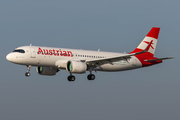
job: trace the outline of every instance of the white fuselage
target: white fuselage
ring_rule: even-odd
[[[36,71],[41,75],[54,75],[60,70],[58,69],[63,69],[70,73],[71,74],[67,77],[68,81],[74,81],[75,79],[74,73],[81,74],[87,72],[85,71],[89,71],[90,73],[87,77],[88,80],[94,80],[96,75],[92,74],[92,71],[110,71],[108,72],[136,69],[136,68],[145,67],[161,63],[163,61],[161,60],[170,59],[173,57],[159,58],[154,57],[155,50],[157,42],[160,29],[161,28],[155,27],[153,27],[140,43],[137,48],[136,48],[131,52],[127,54],[123,53],[105,52],[99,51],[79,50],[75,49],[59,48],[50,47],[32,46],[24,46],[16,48],[13,52],[9,53],[6,57],[7,60],[13,63],[14,63],[27,66],[27,71],[24,76],[30,76],[30,70],[31,66],[37,66]]]
[[[79,61],[96,60],[110,57],[123,55],[123,53],[106,52],[98,51],[81,50],[62,48],[43,47],[37,46],[23,46],[15,49],[19,50],[21,49],[25,51],[24,53],[14,52],[9,53],[6,58],[10,61],[17,64],[24,65],[38,66],[45,67],[52,67],[62,69],[66,69],[66,63],[71,60],[72,61]],[[94,67],[93,70],[102,71],[117,71],[128,70],[137,68],[142,67],[142,65],[140,61],[135,56],[131,56],[131,58],[118,61],[106,64],[102,64],[104,65]]]

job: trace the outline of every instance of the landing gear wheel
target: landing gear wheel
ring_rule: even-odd
[[[25,74],[26,77],[29,77],[30,75],[29,71],[28,73],[27,71]]]
[[[68,81],[75,81],[75,76],[71,75],[69,76],[68,77]]]
[[[88,80],[94,80],[95,79],[95,75],[93,74],[89,74],[87,77]]]
[[[29,73],[31,66],[32,65],[27,65],[27,72],[25,74],[26,77],[29,77],[30,75],[30,71]]]

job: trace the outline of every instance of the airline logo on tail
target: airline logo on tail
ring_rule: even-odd
[[[132,52],[130,53],[134,53],[143,51],[147,46],[147,44],[150,44],[149,48],[147,52],[140,55],[137,56],[139,56],[143,55],[144,56],[153,57],[154,55],[157,42],[160,29],[160,28],[153,27],[150,31],[145,37],[135,50]]]
[[[153,50],[155,48],[151,45],[153,44],[152,42],[151,44],[149,42],[145,41],[143,41],[149,45],[150,44],[150,46]],[[153,41],[152,39],[151,41]]]

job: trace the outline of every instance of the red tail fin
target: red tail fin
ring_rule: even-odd
[[[137,56],[152,57],[154,56],[156,46],[159,33],[160,29],[161,28],[153,27],[150,31],[145,37],[135,50],[132,52],[131,53],[141,52],[142,51],[146,48],[149,43],[150,45],[148,48],[148,52],[141,54],[137,55]]]

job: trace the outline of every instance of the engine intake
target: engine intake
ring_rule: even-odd
[[[86,63],[75,61],[68,61],[67,63],[66,70],[71,73],[77,73],[82,74],[80,73],[85,73],[87,69],[87,67]]]

